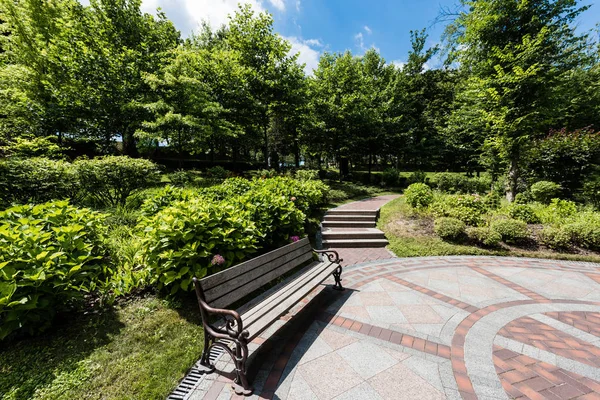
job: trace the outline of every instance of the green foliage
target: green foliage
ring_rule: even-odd
[[[461,174],[451,173],[437,173],[432,176],[429,181],[429,185],[433,188],[446,193],[451,193],[474,194],[472,193],[484,194],[489,192],[491,187],[491,180],[484,178],[477,178],[473,177],[471,178]]]
[[[487,247],[496,247],[502,240],[501,234],[495,231],[488,227],[468,227],[466,230],[466,234],[469,239],[470,240],[482,246]]]
[[[10,157],[21,158],[27,158],[40,157],[52,159],[61,159],[64,157],[62,148],[55,143],[55,137],[27,137],[17,137],[6,146],[0,147],[0,154],[3,153]]]
[[[598,209],[600,209],[600,177],[596,177],[595,179],[591,179],[587,181],[583,184],[583,198],[589,203],[593,205]]]
[[[385,170],[384,170],[382,174],[382,183],[384,186],[391,187],[395,187],[399,186],[400,171],[394,168],[389,168]]]
[[[432,204],[434,199],[433,192],[430,187],[423,183],[413,183],[405,190],[404,194],[407,202],[411,207],[416,208],[420,208],[427,207]]]
[[[527,191],[525,192],[521,192],[516,194],[514,201],[515,204],[527,204],[533,201],[533,196],[532,198],[531,192]]]
[[[434,223],[434,230],[436,234],[444,240],[457,242],[462,240],[464,238],[466,227],[465,223],[458,219],[454,218],[446,217],[441,217],[443,218],[436,219]]]
[[[572,241],[572,236],[570,232],[566,229],[562,227],[556,227],[548,226],[539,232],[538,238],[541,244],[545,245],[549,248],[556,250],[562,250],[567,249],[571,247]]]
[[[597,213],[592,214],[586,213],[582,213],[576,221],[564,226],[564,229],[570,232],[573,241],[576,245],[586,249],[595,250],[600,250],[600,215]]]
[[[558,224],[563,222],[567,219],[574,216],[577,212],[577,207],[575,203],[569,200],[553,199],[548,206],[535,207],[536,214],[541,222],[545,224]]]
[[[414,171],[409,175],[407,179],[407,183],[410,185],[416,183],[426,183],[427,181],[427,174],[423,171]]]
[[[169,206],[179,201],[187,201],[199,196],[198,191],[191,189],[186,189],[168,185],[160,189],[153,191],[151,195],[143,202],[140,209],[143,215],[148,216],[156,215],[160,211]]]
[[[319,171],[317,170],[310,170],[300,169],[298,170],[297,170],[295,175],[296,179],[301,180],[299,181],[315,180],[319,179]]]
[[[490,228],[494,231],[500,234],[504,242],[513,244],[517,244],[524,241],[530,237],[528,232],[527,225],[525,222],[513,219],[496,219],[490,224]]]
[[[488,211],[490,203],[494,203],[494,199],[490,196],[481,196],[476,194],[474,195],[443,195],[438,197],[431,207],[432,214],[436,217],[449,217],[458,219],[469,225],[479,225],[482,221],[482,216]]]
[[[67,162],[58,160],[52,160],[45,158],[11,159],[0,161],[0,203],[24,203],[30,201],[37,203],[55,199],[76,198],[79,190],[79,182],[77,173],[73,165]]]
[[[179,170],[174,172],[167,175],[167,177],[171,185],[179,187],[183,187],[190,186],[194,184],[196,178],[196,174],[192,171],[183,170]]]
[[[72,206],[66,201],[57,201],[36,205],[14,206],[0,213],[0,263],[0,340],[15,331],[33,333],[43,330],[49,326],[56,313],[76,306],[78,302],[100,290],[111,272],[107,262],[108,252],[104,242],[106,233],[105,216],[86,209],[80,209]]]
[[[540,222],[540,218],[536,215],[535,210],[531,206],[524,204],[520,204],[512,203],[508,208],[508,214],[511,218],[523,221],[529,224],[536,224]]]
[[[136,192],[153,185],[158,181],[159,171],[155,164],[148,160],[117,156],[108,156],[99,158],[77,160],[74,165],[79,176],[81,187],[90,198],[98,205],[115,207],[119,205],[125,205],[128,197]]]
[[[533,184],[530,189],[531,194],[534,200],[538,201],[544,204],[549,204],[551,200],[558,197],[562,189],[560,185],[553,182],[547,181],[540,181]]]
[[[261,234],[241,203],[236,204],[226,203],[209,203],[200,199],[195,199],[176,203],[153,216],[142,220],[140,228],[144,231],[143,245],[145,259],[151,272],[151,283],[160,288],[167,287],[173,293],[182,290],[190,290],[193,276],[201,278],[245,259],[256,251]],[[221,255],[224,259],[224,265],[211,265],[214,255]]]

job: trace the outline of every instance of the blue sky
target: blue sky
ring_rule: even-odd
[[[241,0],[245,3],[250,3],[257,11],[267,11],[273,14],[275,22],[275,30],[292,43],[293,50],[301,53],[300,60],[307,64],[307,73],[315,66],[322,51],[339,51],[350,50],[356,54],[361,54],[370,47],[376,47],[388,62],[401,63],[405,61],[410,47],[410,30],[417,30],[427,28],[429,35],[428,46],[433,46],[440,42],[444,27],[443,23],[434,23],[442,8],[456,8],[457,0],[277,0]],[[215,27],[227,21],[227,15],[235,10],[238,0],[143,0],[143,10],[151,12],[160,6],[185,36],[198,26],[199,21],[206,20]],[[580,4],[592,4],[591,8],[580,17],[578,23],[580,31],[592,29],[600,20],[600,0],[583,0]],[[440,60],[432,60],[430,67],[434,68],[440,64]]]

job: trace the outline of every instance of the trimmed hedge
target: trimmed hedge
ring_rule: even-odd
[[[434,230],[436,234],[444,240],[457,242],[462,240],[464,238],[466,226],[463,222],[455,218],[444,217],[439,219],[435,220],[434,225]]]
[[[430,187],[423,183],[413,183],[406,189],[404,193],[407,204],[414,208],[423,208],[428,206],[433,203],[434,199],[433,192]]]

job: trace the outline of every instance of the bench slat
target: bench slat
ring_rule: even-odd
[[[201,285],[203,290],[206,291],[227,281],[261,266],[299,248],[306,247],[310,248],[310,243],[307,237],[299,241],[282,247],[260,256],[252,259],[200,280]]]
[[[289,264],[293,265],[295,260],[296,265],[299,265],[312,257],[312,249],[309,247],[303,247],[294,250],[270,262],[253,269],[244,274],[239,275],[211,289],[204,290],[204,294],[206,299],[209,304],[219,298],[224,296],[233,291],[239,291],[246,292],[245,286],[251,284],[255,287],[257,279],[262,285],[269,283],[261,278],[266,275],[277,277],[277,272],[281,275],[287,271],[282,271],[282,267]],[[240,298],[251,292],[250,291],[240,297]],[[270,272],[274,272],[274,274],[269,274]]]
[[[273,270],[253,280],[249,281],[244,285],[226,293],[221,296],[208,302],[211,306],[218,308],[222,308],[227,306],[251,293],[282,275],[305,262],[310,261],[313,257],[312,251],[307,253],[304,253],[299,257],[293,259]]]
[[[292,296],[280,298],[280,302],[273,307],[259,318],[254,321],[251,325],[244,325],[250,334],[250,340],[257,336],[272,324],[272,322],[285,313],[302,299],[306,297],[311,291],[328,278],[339,265],[337,264],[333,264],[325,263],[326,267],[324,268],[314,268],[319,271],[318,274],[311,274],[312,278],[308,280],[291,295]],[[246,318],[244,314],[241,319],[246,323]],[[259,303],[256,307],[260,307]]]
[[[306,271],[296,278],[280,288],[274,293],[244,313],[244,324],[250,325],[257,319],[271,308],[281,302],[283,298],[291,296],[300,288],[317,275],[331,263],[327,261],[328,262],[315,262],[308,267]]]

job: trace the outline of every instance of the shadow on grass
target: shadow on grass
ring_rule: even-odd
[[[16,339],[0,344],[0,399],[21,400],[32,399],[38,389],[64,378],[65,382],[60,382],[65,392],[80,381],[70,382],[72,376],[85,375],[89,370],[84,364],[86,359],[96,348],[106,345],[124,326],[112,308],[107,308],[100,313],[88,315],[76,316],[67,314],[58,317],[52,329],[37,337]],[[77,370],[81,370],[81,374],[77,374]]]

